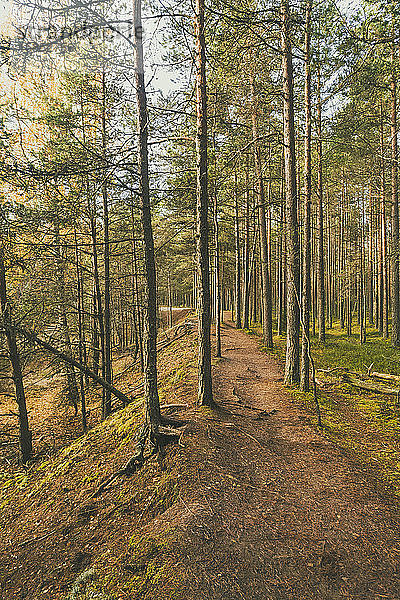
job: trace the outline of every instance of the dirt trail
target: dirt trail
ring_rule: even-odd
[[[210,421],[203,465],[198,470],[199,479],[198,500],[187,507],[190,517],[183,527],[178,550],[188,569],[194,588],[189,598],[287,600],[330,599],[376,600],[382,598],[396,600],[400,599],[400,551],[399,508],[395,501],[378,490],[372,479],[330,442],[312,430],[304,421],[305,416],[294,405],[282,384],[282,376],[275,360],[259,352],[256,340],[226,324],[223,329],[223,358],[214,369],[215,395],[218,402],[226,409]],[[242,406],[251,406],[267,411],[266,415]]]
[[[2,510],[0,545],[0,600],[65,600],[73,581],[90,566],[110,579],[111,600],[365,600],[400,600],[400,541],[398,501],[383,492],[370,475],[332,443],[306,425],[306,414],[296,407],[284,386],[277,361],[259,351],[257,340],[227,324],[223,328],[223,357],[214,367],[214,394],[221,408],[211,411],[192,405],[196,398],[195,350],[194,332],[160,354],[160,359],[169,401],[188,402],[190,407],[177,413],[187,418],[189,424],[179,443],[169,446],[163,467],[154,456],[134,477],[119,480],[95,500],[92,494],[100,480],[129,459],[132,439],[127,445],[124,436],[105,423],[99,437],[93,429],[88,447],[79,445],[52,471],[50,479],[32,497],[26,496]],[[32,474],[32,489],[41,479],[41,470]],[[186,380],[175,378],[185,368]],[[115,413],[115,427],[122,424]]]

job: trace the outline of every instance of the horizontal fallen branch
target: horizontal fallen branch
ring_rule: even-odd
[[[63,361],[72,366],[86,375],[122,401],[125,406],[130,403],[131,399],[97,374],[93,372],[90,368],[74,359],[65,353],[60,351],[47,341],[40,338],[33,332],[24,327],[19,326],[15,326],[16,331],[29,341],[38,345],[45,349]]]
[[[375,372],[371,372],[369,377],[372,377],[386,381],[392,382],[390,381],[392,381],[400,384],[400,376],[398,376],[390,374]]]
[[[329,369],[324,369],[320,368],[315,370],[318,372],[320,372],[325,374],[329,374],[340,370],[347,371],[347,369],[342,367],[338,367],[340,366]]]
[[[390,388],[378,383],[374,383],[357,378],[350,374],[346,374],[342,376],[342,381],[343,381],[361,389],[387,395],[393,395],[400,398],[400,388]]]

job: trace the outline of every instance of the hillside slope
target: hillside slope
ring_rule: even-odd
[[[1,502],[2,599],[24,599],[80,600],[92,598],[167,600],[222,599],[321,600],[386,598],[394,600],[400,598],[400,540],[398,523],[399,511],[395,500],[377,488],[373,479],[332,444],[306,424],[307,415],[295,407],[283,387],[277,361],[260,353],[256,340],[226,325],[223,330],[223,357],[214,367],[216,398],[221,407],[216,411],[195,408],[195,341],[193,333],[171,344],[160,356],[161,401],[187,403],[189,408],[178,413],[190,421],[179,445],[170,445],[162,465],[154,457],[132,478],[118,480],[98,498],[92,494],[102,479],[126,461],[134,444],[134,430],[140,420],[140,406],[131,405],[67,447],[60,454],[27,474],[2,481]]]

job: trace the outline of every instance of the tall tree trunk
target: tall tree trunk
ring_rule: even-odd
[[[273,349],[272,312],[272,306],[271,287],[269,267],[268,246],[265,207],[265,197],[260,150],[258,140],[258,134],[256,102],[253,77],[250,82],[252,105],[252,120],[253,142],[255,168],[258,187],[258,209],[260,241],[261,269],[262,293],[262,314],[263,338],[265,347],[269,349]]]
[[[398,62],[396,56],[396,47],[393,39],[391,56],[392,66],[391,89],[391,132],[392,154],[391,185],[392,183],[392,219],[391,278],[392,276],[391,287],[392,327],[391,337],[393,346],[400,347],[400,313],[399,280],[399,216],[398,193],[398,154],[397,131],[397,85],[396,70]],[[394,38],[394,27],[392,24],[392,34]]]
[[[380,331],[386,339],[389,337],[388,292],[387,251],[386,220],[385,197],[385,169],[384,154],[385,150],[384,143],[383,112],[382,101],[380,107],[380,144],[381,155],[380,166],[381,170],[380,201],[380,261],[380,309],[381,313],[380,320]]]
[[[243,306],[243,327],[249,330],[250,320],[249,316],[250,314],[249,306],[250,302],[250,268],[249,263],[250,241],[250,207],[249,192],[248,169],[248,163],[246,160],[246,207],[245,230],[244,266],[244,283]]]
[[[102,162],[103,160],[102,185],[103,215],[104,229],[104,244],[103,248],[104,270],[104,351],[103,378],[110,383],[112,383],[112,366],[111,343],[111,323],[110,300],[110,254],[109,231],[108,188],[107,190],[106,157],[107,138],[106,127],[106,85],[105,74],[103,70],[102,77],[101,126],[102,138]],[[104,420],[111,412],[111,394],[109,390],[105,390],[103,395],[102,416]]]
[[[302,391],[309,391],[309,376],[310,372],[309,349],[309,335],[311,296],[311,69],[310,65],[311,61],[310,51],[311,29],[311,22],[312,0],[307,0],[306,11],[305,56],[305,125],[304,160],[304,193],[303,216],[303,258],[302,299],[302,318],[303,324],[300,384]]]
[[[196,133],[197,185],[197,251],[198,273],[198,308],[199,330],[198,379],[198,400],[200,405],[214,406],[212,388],[211,363],[211,349],[210,332],[211,328],[210,295],[209,253],[208,238],[209,234],[208,227],[208,173],[207,150],[207,108],[206,85],[206,63],[204,25],[204,0],[196,0],[195,7],[196,72],[196,112],[197,118]]]
[[[369,234],[368,243],[369,241],[368,250],[368,304],[369,324],[372,326],[374,322],[373,318],[374,314],[374,272],[373,249],[373,214],[372,191],[372,184],[370,180],[369,185]]]
[[[325,342],[325,279],[324,256],[324,226],[323,203],[323,179],[322,156],[322,118],[321,95],[320,72],[320,65],[318,65],[317,78],[317,145],[318,167],[317,195],[318,199],[318,287],[318,324],[319,340]]]
[[[92,204],[91,200],[89,176],[86,174],[85,182],[87,207],[89,218],[92,247],[93,288],[92,305],[93,314],[92,319],[92,361],[93,370],[97,375],[100,367],[100,345],[102,358],[104,357],[104,333],[102,304],[98,270],[97,247],[96,214],[96,208],[95,203]],[[83,99],[83,89],[81,85],[80,92],[81,126],[82,126],[82,139],[84,148],[87,148],[87,138],[85,118],[86,112]]]
[[[361,203],[361,213],[360,217],[361,223],[360,248],[360,262],[359,285],[359,311],[360,333],[360,343],[362,344],[366,342],[366,326],[365,320],[366,316],[365,278],[365,257],[364,259],[365,249],[364,243],[365,235],[365,225],[364,198],[362,194]]]
[[[241,272],[240,233],[239,210],[237,180],[237,174],[235,169],[234,176],[234,194],[235,216],[235,256],[236,260],[235,265],[235,307],[236,327],[240,330],[242,326],[241,313]]]
[[[0,249],[0,302],[2,314],[2,318],[7,342],[9,358],[12,370],[12,374],[15,392],[15,396],[18,407],[19,431],[19,440],[22,458],[24,464],[31,458],[33,450],[32,445],[32,434],[29,428],[25,394],[23,382],[23,378],[15,331],[12,321],[11,310],[7,295],[6,276],[4,257],[4,250],[2,246]]]
[[[56,275],[57,281],[57,289],[60,314],[60,322],[65,352],[72,357],[72,346],[66,309],[67,303],[65,284],[65,268],[59,232],[59,222],[57,216],[55,226],[55,236],[57,259]],[[74,370],[70,365],[66,365],[67,395],[69,402],[73,405],[76,415],[78,411],[79,392]]]
[[[215,325],[216,347],[216,357],[221,357],[221,292],[220,273],[219,240],[218,206],[216,193],[215,192],[214,201],[214,235],[215,257],[215,306],[216,318]]]
[[[141,17],[141,0],[134,0],[134,29],[135,51],[135,72],[136,94],[138,114],[138,159],[141,205],[141,212],[144,241],[145,275],[147,287],[147,293],[145,311],[144,351],[145,422],[151,427],[152,431],[156,432],[161,420],[157,381],[157,309],[156,286],[156,275],[153,233],[152,227],[148,159],[148,119],[147,102],[144,77],[143,45],[142,40],[143,31]]]
[[[133,271],[133,299],[135,315],[137,322],[137,329],[139,353],[140,357],[141,371],[144,372],[144,354],[143,341],[142,328],[141,305],[138,277],[138,264],[136,246],[136,236],[135,217],[132,203],[131,210],[132,238],[132,249]]]
[[[168,306],[168,326],[171,327],[173,326],[173,306],[172,291],[171,284],[170,271],[168,270],[167,278]]]
[[[344,243],[344,207],[345,185],[344,174],[342,170],[342,189],[340,197],[340,209],[339,213],[340,217],[339,224],[339,270],[340,274],[339,283],[339,300],[340,304],[339,308],[340,314],[340,326],[343,331],[345,322],[344,315],[344,306],[345,284],[345,271],[344,273],[345,266]]]
[[[83,305],[83,283],[81,275],[81,271],[79,257],[79,250],[77,238],[77,231],[75,226],[74,228],[75,255],[77,279],[77,310],[78,318],[79,362],[85,364],[87,361],[84,334]],[[87,414],[86,409],[85,386],[84,375],[81,371],[79,375],[81,400],[82,422],[83,431],[86,431],[87,427]]]
[[[281,39],[283,78],[283,102],[284,142],[286,198],[287,242],[288,281],[287,292],[287,341],[285,375],[285,381],[287,385],[298,383],[300,378],[299,351],[300,316],[299,304],[300,300],[300,254],[298,228],[298,206],[296,172],[295,139],[292,54],[291,41],[291,26],[288,0],[281,0],[281,16],[282,20]]]

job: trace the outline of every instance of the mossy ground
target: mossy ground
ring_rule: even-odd
[[[87,598],[136,598],[156,600],[158,587],[169,590],[170,598],[178,598],[182,590],[183,573],[172,564],[168,551],[173,535],[172,527],[156,526],[156,522],[181,498],[190,493],[193,477],[184,449],[176,445],[169,447],[162,464],[155,455],[134,476],[118,480],[98,498],[92,496],[102,480],[120,468],[130,457],[135,444],[136,433],[142,422],[142,398],[138,397],[124,409],[119,410],[46,460],[33,463],[27,471],[15,468],[4,469],[0,476],[1,535],[0,544],[2,563],[0,578],[7,599],[26,597],[83,600]],[[191,334],[169,345],[159,356],[159,391],[161,404],[186,404],[191,407],[195,401],[195,335]],[[117,381],[120,388],[127,389],[138,381],[138,373],[129,370]],[[81,573],[88,573],[88,578],[78,579]]]
[[[0,515],[0,596],[8,600],[217,600],[250,598],[257,600],[356,598],[363,589],[369,596],[398,599],[398,563],[392,563],[393,551],[398,549],[398,510],[379,494],[362,472],[329,442],[303,424],[304,414],[283,388],[277,362],[258,352],[256,341],[230,326],[224,326],[224,358],[214,366],[214,390],[219,409],[196,407],[196,343],[194,334],[186,336],[161,352],[159,365],[161,402],[190,405],[178,414],[189,421],[180,443],[168,446],[163,460],[153,455],[132,477],[116,479],[100,496],[92,495],[102,480],[126,463],[135,445],[135,432],[141,421],[140,398],[44,461],[33,464],[27,472],[8,469],[1,492],[4,507]],[[340,412],[354,413],[349,398],[336,390],[326,394],[324,417],[332,415],[331,428],[353,443],[355,427],[359,427],[364,443],[376,444],[377,429],[365,426],[384,415],[390,420],[389,408],[382,405],[375,415],[369,406],[370,419],[347,418],[349,433]],[[127,390],[136,382],[136,375],[126,370],[118,385]],[[233,383],[248,402],[249,406],[242,405],[233,393]],[[336,556],[327,573],[322,562],[325,557]],[[249,408],[263,411],[267,406],[275,409],[261,417]]]
[[[318,379],[324,384],[318,388],[318,396],[321,407],[324,433],[341,447],[352,453],[379,475],[379,479],[400,497],[400,410],[396,398],[361,390],[318,372]],[[400,375],[400,350],[393,348],[390,341],[382,338],[375,329],[367,328],[367,341],[361,345],[357,329],[350,337],[340,327],[340,323],[334,323],[332,328],[326,329],[326,342],[320,342],[317,337],[311,337],[312,353],[317,369],[345,369],[365,375],[372,362],[375,371]],[[315,406],[312,393],[305,393],[294,387],[290,390],[294,400],[306,408],[310,415],[310,422],[316,425],[314,413]],[[286,338],[275,334],[273,354],[281,361],[285,359]],[[257,336],[261,336],[261,326],[254,323],[249,333]]]

